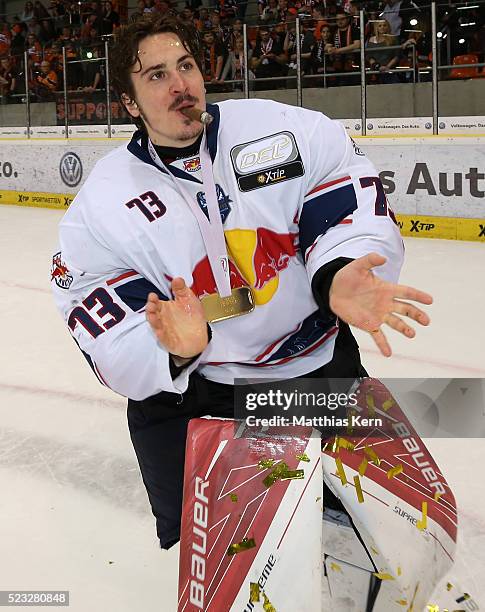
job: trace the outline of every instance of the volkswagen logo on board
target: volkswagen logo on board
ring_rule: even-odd
[[[76,187],[80,182],[82,178],[83,172],[82,164],[81,160],[77,154],[72,152],[67,152],[62,156],[59,167],[60,175],[63,182],[70,187]]]

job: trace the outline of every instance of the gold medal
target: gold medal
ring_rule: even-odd
[[[212,323],[244,315],[253,311],[255,307],[252,293],[249,287],[240,287],[232,289],[230,297],[221,297],[216,293],[204,296],[201,300],[205,315],[208,322]]]

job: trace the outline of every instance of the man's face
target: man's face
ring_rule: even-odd
[[[270,35],[269,36],[269,31],[264,30],[260,30],[260,32],[261,40],[266,43],[269,39]]]
[[[213,33],[205,33],[203,39],[205,46],[210,47],[211,47],[214,42],[214,37]]]
[[[183,147],[195,142],[203,128],[201,124],[186,117],[180,112],[180,108],[196,106],[205,110],[205,94],[203,77],[191,53],[186,50],[178,36],[172,33],[160,33],[146,38],[140,42],[138,53],[139,62],[135,63],[131,76],[135,94],[133,102],[128,101],[127,96],[123,98],[128,112],[134,117],[142,117],[152,143],[164,146]]]
[[[48,62],[42,62],[40,67],[43,74],[46,75],[49,73],[50,69],[50,63]]]
[[[346,29],[348,25],[348,20],[347,16],[343,15],[337,15],[336,18],[336,24],[339,29]]]

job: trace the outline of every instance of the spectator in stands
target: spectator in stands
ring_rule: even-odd
[[[49,9],[49,14],[53,17],[56,24],[60,24],[66,14],[66,6],[62,0],[50,0]]]
[[[71,28],[68,26],[64,26],[60,34],[58,39],[61,44],[64,44],[72,41],[72,35]]]
[[[130,21],[135,21],[148,11],[146,9],[146,5],[145,0],[138,0],[137,3],[137,10],[131,14]]]
[[[383,10],[381,14],[381,18],[385,19],[390,25],[391,30],[391,34],[398,36],[400,35],[402,23],[402,18],[400,14],[400,10],[402,2],[402,0],[385,0],[385,5]]]
[[[10,50],[11,40],[11,33],[8,24],[4,21],[0,21],[0,57],[7,56]]]
[[[234,46],[229,53],[228,59],[225,65],[223,75],[224,80],[244,80],[244,68],[245,64],[244,51],[244,40],[241,35],[234,38]],[[244,86],[242,82],[232,84],[232,89],[235,91],[242,91]],[[251,65],[252,49],[248,49],[248,65]],[[254,73],[249,69],[249,78],[250,80],[255,78]],[[250,88],[251,90],[253,85],[250,81]]]
[[[34,76],[32,86],[33,92],[39,101],[50,101],[55,99],[54,93],[58,88],[58,77],[55,71],[52,70],[50,62],[46,60],[43,60],[40,65],[40,71],[34,71]]]
[[[102,88],[104,85],[104,61],[90,61],[82,63],[82,81],[79,89],[87,93],[92,93],[97,90]],[[100,49],[99,44],[93,44],[92,48],[88,51],[91,55],[90,60],[100,57]],[[94,39],[92,43],[97,43]]]
[[[102,19],[102,35],[112,34],[114,29],[118,27],[120,23],[120,19],[119,15],[113,8],[112,4],[110,0],[105,0],[104,5]]]
[[[290,9],[288,4],[288,0],[278,0],[278,21],[284,23],[286,22],[286,18],[289,11],[290,13]],[[296,10],[293,10],[293,13],[296,14]]]
[[[36,0],[34,3],[34,17],[37,21],[41,21],[42,20],[50,17],[49,13],[47,9],[40,0]]]
[[[416,65],[416,71],[421,71],[420,78],[421,81],[431,81],[431,36],[421,30],[416,30],[408,33],[408,37],[401,46],[402,50],[402,56],[407,57],[409,66]],[[412,73],[407,73],[408,80],[412,78]]]
[[[276,24],[280,19],[280,13],[278,4],[278,0],[268,0],[268,1],[263,10],[260,16],[260,20],[267,25]]]
[[[33,19],[34,19],[34,4],[30,0],[25,3],[24,9],[21,15],[20,16],[20,20],[24,23],[26,23]]]
[[[48,44],[56,38],[56,34],[54,26],[53,21],[49,19],[43,19],[39,27],[38,32],[38,38],[40,43],[44,46]]]
[[[329,53],[334,56],[334,67],[337,72],[353,72],[359,69],[360,61],[359,54],[355,52],[360,49],[360,34],[359,29],[351,25],[350,16],[343,11],[339,10],[336,15],[336,21],[337,29],[335,33],[333,47],[329,48]],[[360,81],[360,74],[339,78],[339,84],[358,84]]]
[[[0,94],[2,103],[7,103],[15,101],[11,96],[15,93],[17,81],[17,72],[13,66],[12,59],[9,57],[5,57],[0,60]]]
[[[329,50],[334,46],[334,38],[330,27],[328,24],[323,26],[320,31],[320,39],[316,40],[312,48],[311,59],[312,72],[315,74],[325,74],[330,76],[325,82],[327,86],[336,85],[336,80],[330,75],[336,71],[334,64],[336,55],[332,54],[329,54]],[[315,85],[313,78],[312,81]]]
[[[238,0],[219,0],[220,6],[220,15],[221,19],[225,22],[229,20],[235,19],[238,15],[239,10],[238,9]]]
[[[208,86],[212,84],[212,88],[206,90],[213,92],[217,90],[217,86],[220,82],[223,67],[224,55],[224,49],[222,44],[216,37],[212,31],[208,30],[203,33],[202,46],[202,72],[204,79]]]
[[[278,0],[268,0],[268,2],[261,13],[260,20],[267,25],[272,25],[280,21],[280,11],[278,5]]]
[[[314,35],[315,41],[319,41],[321,37],[321,31],[323,27],[327,25],[327,21],[325,15],[325,7],[320,4],[315,4],[312,10],[312,16],[314,23],[315,28],[314,31]]]
[[[267,26],[261,26],[259,30],[259,35],[257,39],[251,62],[251,67],[254,72],[257,79],[270,77],[285,76],[288,69],[286,62],[286,55],[279,40],[272,37]],[[256,88],[260,90],[265,89],[272,89],[275,87],[280,88],[284,86],[284,81],[267,81],[260,83],[256,83]]]
[[[36,36],[31,33],[27,35],[27,40],[25,44],[25,49],[27,52],[29,61],[35,66],[37,66],[40,64],[42,57],[42,47]]]
[[[367,57],[367,61],[371,69],[380,73],[376,78],[377,83],[395,83],[400,82],[397,74],[388,72],[396,67],[400,59],[400,54],[399,49],[389,49],[388,47],[396,46],[397,42],[397,37],[392,35],[390,24],[386,19],[381,19],[374,23],[374,34],[367,43],[366,47],[368,51]]]
[[[24,53],[25,47],[25,40],[22,27],[19,23],[15,23],[11,29],[10,50],[11,55],[20,55]]]
[[[286,20],[286,32],[283,43],[283,49],[286,55],[289,70],[288,75],[296,75],[297,59],[296,16],[289,14]],[[314,44],[314,36],[309,27],[309,21],[300,21],[301,29],[300,37],[301,59],[301,65],[303,73],[308,73],[310,66],[311,49]],[[295,87],[296,81],[293,79],[288,81],[288,87]]]
[[[212,22],[210,21],[208,9],[202,6],[197,10],[198,16],[194,21],[196,27],[199,32],[209,30],[212,26]]]

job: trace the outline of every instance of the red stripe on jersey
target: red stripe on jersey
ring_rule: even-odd
[[[109,280],[106,284],[109,286],[118,282],[124,279],[138,274],[138,272],[134,271],[128,271],[113,279]]]
[[[106,381],[102,375],[98,367],[94,361],[94,360],[92,361],[94,370],[99,379],[106,387],[110,388]]]
[[[258,368],[265,367],[269,367],[277,365],[281,365],[291,360],[308,354],[312,352],[321,345],[338,331],[338,326],[331,329],[314,344],[309,347],[304,351],[288,357],[283,358],[277,361],[264,363],[228,362],[208,362],[202,365],[219,366],[229,364],[233,364]]]
[[[307,263],[309,257],[312,251],[315,247],[317,243],[319,236],[311,246],[307,250],[305,254],[305,263]],[[354,220],[350,219],[344,219],[337,224],[337,225],[344,224],[352,224]]]
[[[340,178],[323,184],[316,187],[308,193],[305,197],[307,197],[315,193],[332,186],[343,182],[351,179],[350,175],[344,177]]]
[[[301,327],[300,323],[297,327],[287,334],[283,336],[270,345],[259,355],[255,358],[256,363],[257,362],[259,361],[272,351],[274,347],[278,344],[298,331],[299,327]]]
[[[277,365],[281,365],[289,361],[298,357],[301,357],[310,353],[320,346],[333,335],[338,331],[338,327],[334,327],[328,332],[317,342],[304,351],[296,354],[292,356],[287,357],[274,362],[265,363],[261,364],[257,364],[257,367],[267,367]],[[247,365],[252,365],[251,363]]]

